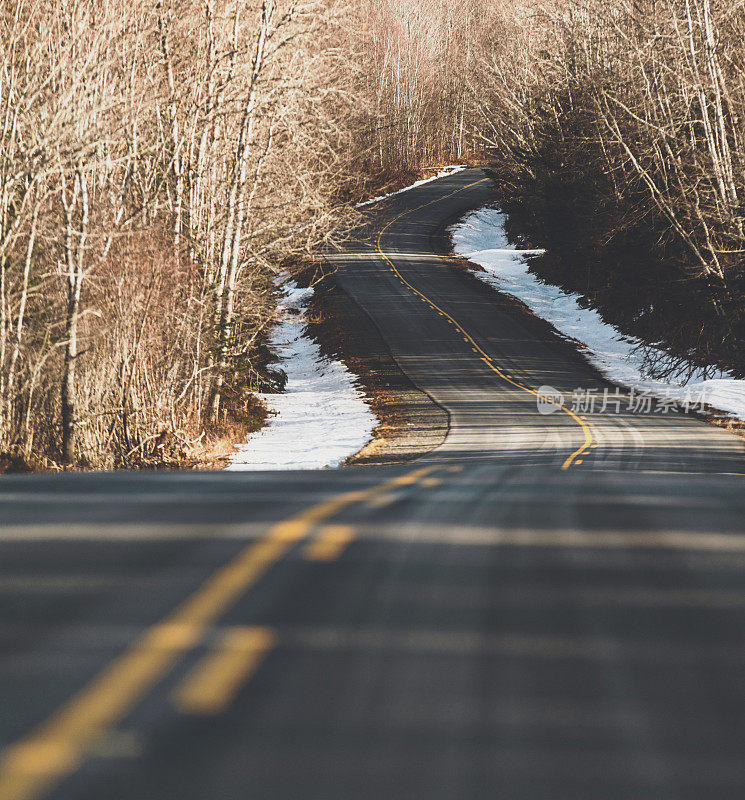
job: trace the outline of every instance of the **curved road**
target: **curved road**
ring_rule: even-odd
[[[491,185],[478,170],[468,170],[395,197],[382,205],[374,234],[335,257],[341,286],[368,312],[406,375],[449,412],[450,431],[441,447],[410,465],[289,473],[93,474],[3,477],[0,487],[0,683],[2,687],[0,800],[275,799],[634,798],[739,798],[745,793],[745,461],[741,440],[684,414],[630,413],[625,394],[620,413],[582,414],[568,406],[540,415],[534,390],[548,384],[569,396],[578,387],[615,391],[573,349],[515,304],[447,262],[443,226],[492,197]]]

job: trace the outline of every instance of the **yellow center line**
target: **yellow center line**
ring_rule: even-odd
[[[239,689],[252,675],[276,643],[276,635],[268,628],[239,627],[228,630],[217,649],[198,664],[173,693],[171,698],[176,708],[184,713],[199,714],[218,714],[226,708]]]
[[[355,503],[362,502],[394,488],[414,484],[438,467],[434,466],[419,469],[365,490],[348,492],[320,503],[271,527],[266,538],[249,545],[230,562],[216,572],[190,597],[163,620],[149,629],[126,651],[112,662],[77,695],[25,738],[8,747],[0,758],[0,800],[34,800],[53,788],[63,777],[76,769],[91,749],[180,658],[201,640],[209,626],[259,578],[299,540],[305,538],[315,526]]]
[[[345,525],[326,525],[321,529],[316,537],[310,540],[305,549],[304,554],[307,559],[317,561],[331,561],[336,560],[355,537],[355,526]]]
[[[421,298],[434,309],[449,320],[463,336],[465,341],[471,344],[475,352],[482,356],[482,360],[488,368],[512,385],[521,390],[538,397],[537,391],[513,379],[494,363],[490,356],[481,348],[473,338],[454,318],[406,280],[395,265],[382,248],[382,237],[390,227],[405,216],[426,207],[446,199],[458,193],[488,180],[482,179],[457,189],[442,197],[401,213],[382,228],[378,235],[376,243],[378,254],[384,259],[395,274],[413,293]],[[561,466],[562,470],[567,470],[593,443],[593,435],[589,425],[569,408],[559,403],[554,403],[562,411],[574,420],[582,429],[585,437],[582,445],[568,456]]]
[[[386,494],[382,494],[370,499],[365,505],[366,508],[373,510],[378,510],[389,506],[398,500],[400,496],[398,493],[388,493]]]

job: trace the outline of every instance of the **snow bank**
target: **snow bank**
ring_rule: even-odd
[[[450,229],[455,252],[487,270],[476,274],[492,286],[521,300],[538,316],[550,322],[559,332],[584,344],[587,348],[585,354],[592,363],[611,379],[633,388],[685,404],[703,402],[735,417],[745,420],[745,380],[739,380],[724,372],[719,372],[715,378],[706,379],[701,371],[691,366],[692,378],[683,384],[650,378],[645,372],[645,359],[639,350],[643,343],[639,340],[622,334],[618,329],[604,322],[596,310],[582,308],[579,304],[580,295],[567,293],[529,273],[525,257],[542,251],[519,251],[508,243],[505,231],[503,214],[495,209],[485,208],[467,215],[461,222]],[[664,352],[647,346],[646,351],[664,357]]]
[[[357,204],[355,208],[361,208],[381,201],[434,181],[440,178],[455,174],[466,169],[466,165],[455,165],[453,166],[443,167],[435,176],[425,179],[420,180],[406,187],[394,192],[376,197]]]
[[[270,337],[270,344],[280,357],[279,365],[287,374],[286,393],[258,395],[274,414],[263,429],[249,437],[232,458],[228,470],[237,471],[254,470],[316,469],[338,466],[344,459],[358,451],[370,440],[372,432],[378,421],[366,404],[356,386],[354,377],[341,362],[327,359],[321,354],[319,345],[306,334],[302,312],[313,291],[288,282],[285,286],[285,296],[282,302],[283,318]]]

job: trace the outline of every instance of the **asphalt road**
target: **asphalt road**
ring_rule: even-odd
[[[539,414],[534,390],[547,383],[569,397],[577,387],[611,390],[574,350],[517,306],[444,260],[443,224],[491,198],[491,184],[475,169],[394,197],[381,208],[373,236],[336,257],[340,282],[374,320],[405,373],[449,413],[450,432],[441,448],[409,465],[291,473],[94,474],[4,477],[0,483],[0,687],[0,800],[300,799],[611,798],[742,798],[745,792],[745,465],[742,440],[684,414],[632,413],[581,413],[569,404],[551,414]]]

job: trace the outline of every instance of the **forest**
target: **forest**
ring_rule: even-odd
[[[674,371],[676,357],[745,373],[745,296],[743,196],[745,189],[745,3],[713,0],[290,0],[5,0],[0,11],[0,467],[9,469],[130,468],[203,464],[220,441],[236,441],[262,421],[253,393],[282,388],[264,340],[276,317],[277,283],[344,238],[363,218],[354,203],[445,163],[479,164],[490,170],[515,238],[550,250],[531,268],[581,293],[613,321],[670,350],[672,362],[655,368]]]

